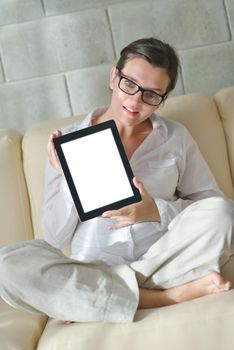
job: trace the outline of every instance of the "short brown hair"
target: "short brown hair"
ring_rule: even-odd
[[[180,66],[179,59],[173,47],[166,43],[165,43],[158,39],[151,37],[137,40],[129,44],[129,45],[122,49],[119,59],[116,66],[120,71],[124,68],[126,62],[136,57],[141,57],[146,60],[155,67],[158,67],[166,69],[168,73],[170,79],[170,83],[167,89],[167,94],[174,89],[177,81],[178,75],[178,71]]]

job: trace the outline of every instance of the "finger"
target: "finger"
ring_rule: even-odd
[[[48,154],[50,154],[52,145],[53,135],[52,133],[49,137],[47,145],[47,150]]]
[[[61,130],[58,129],[54,131],[54,133],[53,131],[51,135],[55,135],[55,137],[58,137],[62,135],[62,134]]]
[[[131,220],[131,219],[128,215],[123,213],[123,212],[120,213],[116,211],[115,210],[115,214],[114,211],[108,211],[110,212],[106,212],[102,214],[102,217],[107,218],[111,218],[109,219],[116,220],[118,222],[125,222],[127,221],[129,225]],[[110,228],[112,226],[111,224]],[[113,225],[115,225],[114,223]]]
[[[48,153],[50,160],[55,161],[53,160],[57,160],[57,155],[53,141],[49,141],[48,146]]]
[[[114,218],[119,217],[124,214],[123,213],[121,210],[113,210],[111,211],[107,211],[102,214],[102,217],[107,218]]]
[[[49,137],[47,147],[48,153],[49,153],[54,149],[55,149],[53,141],[53,139],[57,137],[57,131],[56,131],[52,133],[51,133]]]
[[[61,173],[63,173],[57,154],[53,140],[55,138],[62,135],[62,133],[60,130],[56,130],[56,131],[52,133],[49,137],[48,144],[47,143],[47,148],[50,164]]]
[[[57,158],[57,154],[56,153],[54,144],[53,139],[62,135],[62,132],[59,130],[58,130],[54,131],[54,132],[50,134],[47,146],[47,150],[49,155],[51,154]]]
[[[56,136],[54,137],[58,137],[62,136],[62,134],[61,130],[56,130],[53,134]]]
[[[61,130],[57,130],[53,132],[52,132],[49,137],[49,141],[50,139],[51,141],[55,138],[62,136],[62,134]]]
[[[53,162],[56,167],[60,167],[60,162],[58,158],[57,154],[55,150],[52,150],[51,157],[52,162]]]
[[[132,224],[128,221],[122,221],[117,223],[116,223],[109,226],[109,228],[110,230],[117,229],[129,226],[130,225]]]
[[[103,215],[100,215],[104,218],[110,218],[111,216],[111,212],[109,211],[107,211],[101,214]]]
[[[146,195],[147,193],[147,192],[142,182],[140,181],[135,177],[133,178],[133,182],[135,186],[139,191],[142,196]]]

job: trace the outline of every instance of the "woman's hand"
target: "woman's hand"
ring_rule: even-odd
[[[160,215],[157,207],[154,201],[145,188],[142,182],[138,181],[134,176],[133,181],[134,185],[138,188],[142,198],[141,202],[135,203],[124,207],[118,210],[107,211],[102,214],[102,217],[107,218],[116,219],[117,223],[110,226],[110,229],[116,229],[120,228],[137,223],[148,221],[160,222]]]
[[[53,141],[53,139],[62,135],[62,133],[60,130],[56,130],[55,132],[50,135],[47,146],[47,150],[50,163],[54,169],[56,169],[59,173],[63,175],[63,171],[58,158]]]

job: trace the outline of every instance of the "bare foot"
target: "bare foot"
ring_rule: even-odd
[[[148,308],[152,308],[166,306],[187,301],[204,296],[211,294],[227,291],[231,288],[231,283],[223,278],[219,273],[213,272],[207,276],[202,278],[180,286],[175,287],[165,290],[140,289],[139,302],[138,308],[141,309]]]
[[[227,291],[231,288],[231,283],[223,278],[220,274],[214,272],[209,275],[202,278],[180,286],[169,289],[165,291],[170,299],[174,300],[177,303],[190,300],[196,298],[211,294]]]

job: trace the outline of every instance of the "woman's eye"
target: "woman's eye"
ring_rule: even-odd
[[[144,92],[145,98],[146,98],[150,100],[151,99],[155,99],[155,98],[157,95],[152,91],[146,91]]]
[[[127,88],[135,88],[136,85],[132,82],[128,80],[127,81],[125,78],[124,83]]]

